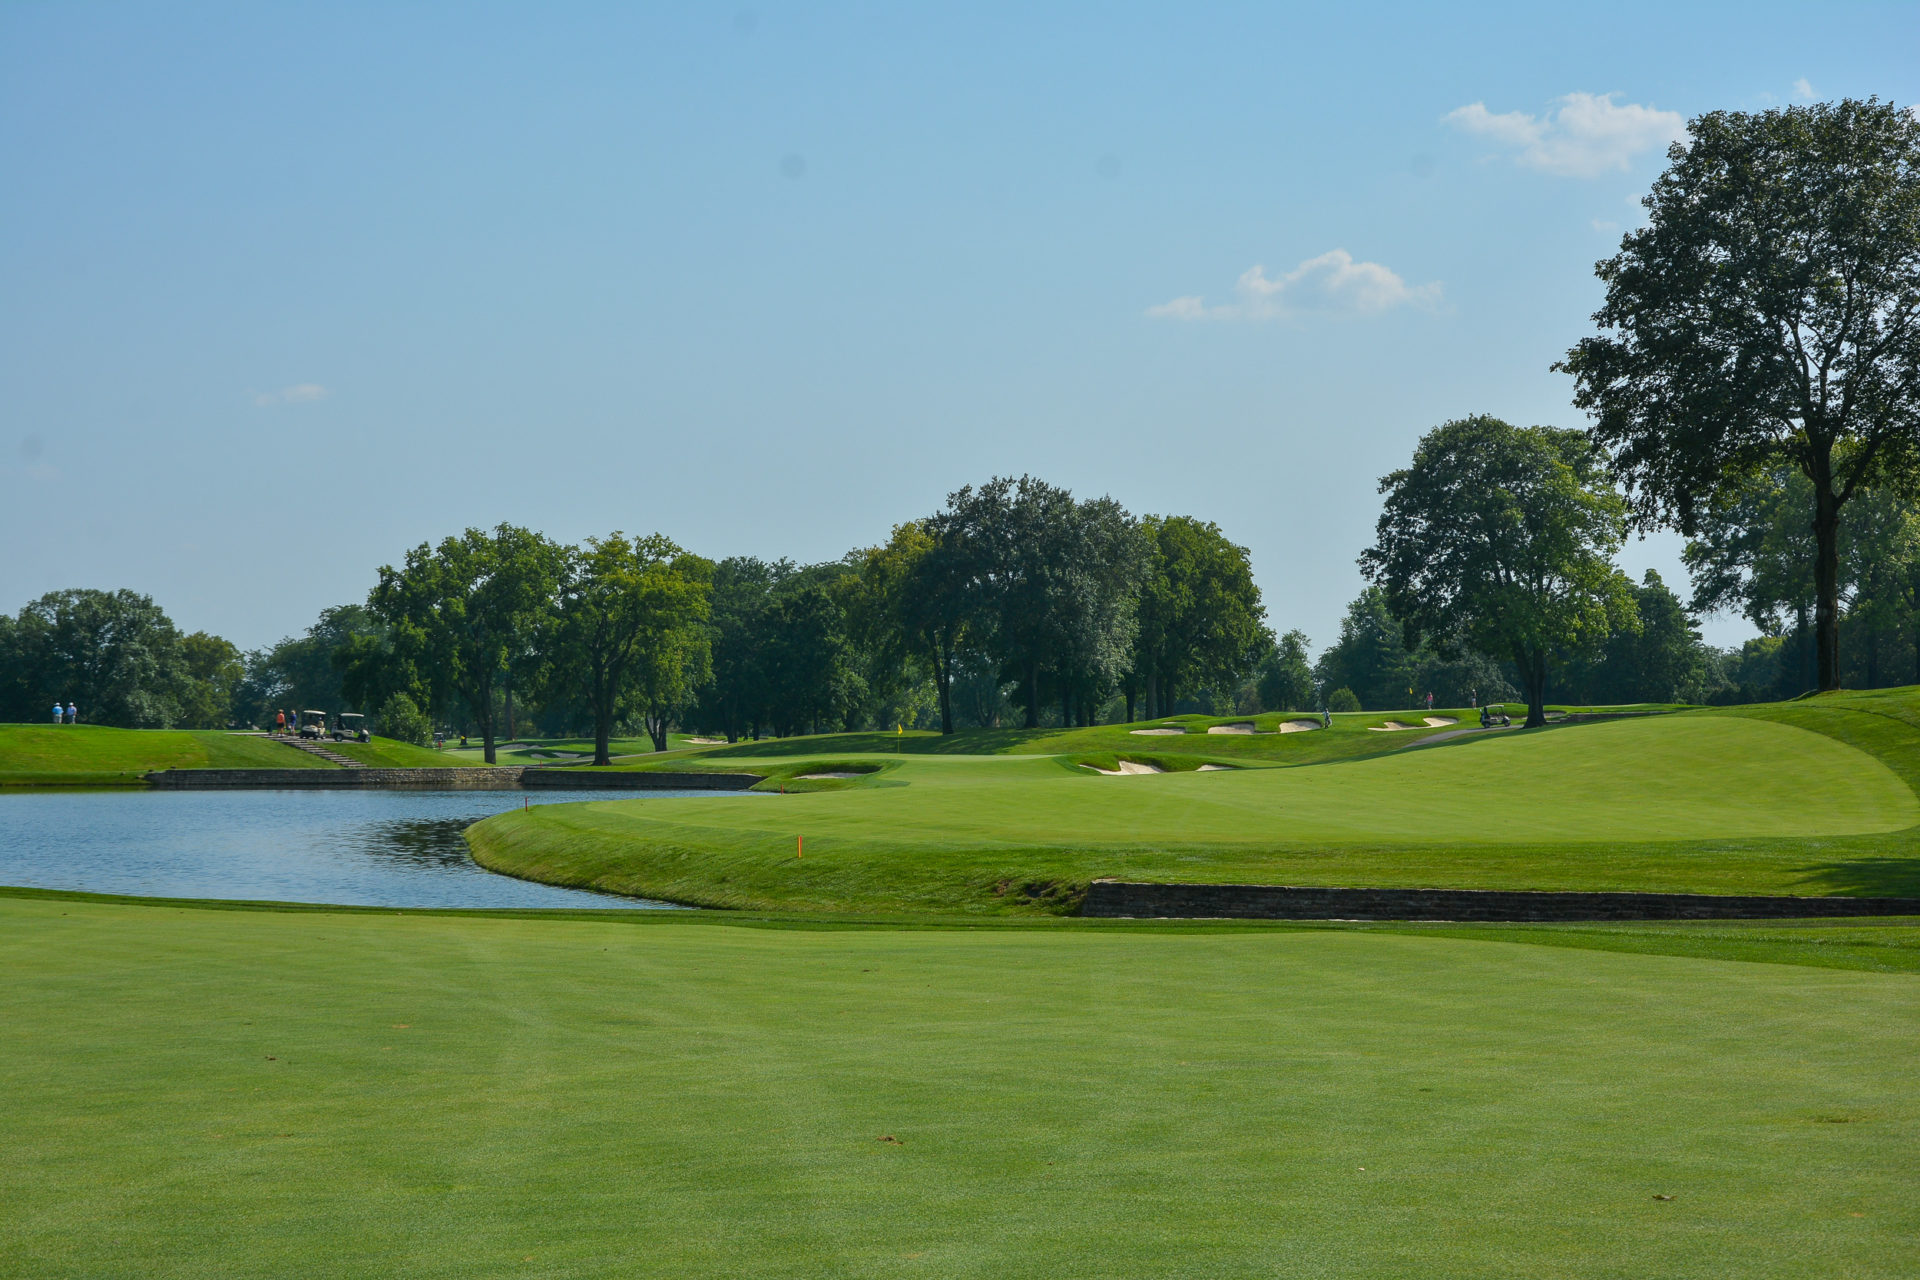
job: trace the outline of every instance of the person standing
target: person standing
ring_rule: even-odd
[[[280,735],[284,734],[286,725],[286,716],[284,710],[276,711],[275,724],[275,734]]]
[[[65,713],[66,723],[70,725],[77,725],[77,711],[74,703],[70,701],[66,704]]]
[[[64,711],[60,702],[57,699],[53,706],[53,723],[60,726],[64,721]]]

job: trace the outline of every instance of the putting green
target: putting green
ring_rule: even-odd
[[[0,1151],[8,1275],[996,1277],[1658,1277],[1911,1275],[1920,1210],[1911,1185],[1920,1114],[1911,1083],[1920,1030],[1913,976],[1333,931],[1146,932],[1129,928],[826,932],[733,928],[688,920],[598,921],[199,910],[0,898]]]
[[[1788,725],[1723,717],[1687,717],[1599,724],[1313,767],[1103,777],[1047,757],[903,757],[874,787],[784,797],[773,803],[714,804],[710,799],[657,799],[601,805],[639,821],[781,838],[800,832],[821,840],[963,841],[982,847],[1044,843],[1132,844],[1144,841],[1267,844],[1280,840],[1344,843],[1550,840],[1560,842],[1855,834],[1896,830],[1920,822],[1920,800],[1884,764],[1840,742]]]
[[[1486,736],[1364,759],[1308,766],[1108,777],[1053,756],[900,756],[872,778],[805,795],[639,799],[506,814],[473,828],[469,838],[484,865],[533,878],[731,906],[880,909],[977,906],[1006,899],[1007,882],[1084,882],[1096,876],[1277,882],[1782,892],[1831,891],[1808,881],[1814,842],[1882,837],[1920,824],[1920,798],[1884,761],[1825,733],[1753,717],[1691,714]],[[1714,856],[1666,854],[1689,843],[1713,842]],[[1057,909],[1071,904],[1057,892],[1040,905]]]

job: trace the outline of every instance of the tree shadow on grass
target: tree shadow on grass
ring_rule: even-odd
[[[1889,856],[1885,857],[1865,857],[1815,864],[1806,868],[1800,892],[1872,897],[1920,898],[1920,856]]]

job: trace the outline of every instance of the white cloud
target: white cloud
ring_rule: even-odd
[[[1373,315],[1401,306],[1432,307],[1440,300],[1441,287],[1438,281],[1410,288],[1400,276],[1382,264],[1355,260],[1346,250],[1338,248],[1306,260],[1277,279],[1268,277],[1262,264],[1253,266],[1240,276],[1234,288],[1236,301],[1208,307],[1200,295],[1183,296],[1147,309],[1149,317],[1180,319],[1237,319],[1260,320],[1301,313]]]
[[[1166,303],[1147,308],[1147,315],[1159,318],[1194,319],[1203,318],[1207,313],[1200,295],[1192,295],[1176,298]]]
[[[285,387],[278,391],[256,394],[253,402],[259,406],[268,406],[285,403],[297,403],[318,401],[327,397],[330,393],[328,388],[316,383],[302,383]]]
[[[1604,235],[1613,235],[1620,231],[1621,227],[1619,222],[1607,219],[1593,218],[1590,223],[1595,231]]]
[[[1442,119],[1466,132],[1490,139],[1516,153],[1517,163],[1563,176],[1592,177],[1611,170],[1625,171],[1635,156],[1684,137],[1686,123],[1679,113],[1637,104],[1615,104],[1612,94],[1598,95],[1575,92],[1558,99],[1558,107],[1538,117],[1519,111],[1494,114],[1481,101],[1455,109]]]
[[[1818,95],[1807,78],[1801,77],[1794,82],[1793,89],[1796,96],[1804,101],[1814,101]]]

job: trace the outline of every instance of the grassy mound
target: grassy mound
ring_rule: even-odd
[[[1920,1117],[1910,1080],[1920,1038],[1913,977],[1332,929],[1084,927],[914,931],[735,929],[696,919],[538,920],[379,912],[215,911],[0,897],[1,1147],[9,1274],[34,1275],[778,1276],[935,1277],[1210,1276],[1851,1276],[1909,1275],[1920,1219],[1910,1176]]]
[[[219,731],[161,730],[128,730],[86,725],[65,726],[0,724],[0,786],[90,785],[95,786],[141,785],[144,773],[168,769],[223,768],[333,768],[327,762],[265,737]]]
[[[1344,729],[1289,735],[1131,739],[1115,754],[953,756],[926,752],[897,755],[880,776],[766,801],[736,797],[648,798],[507,813],[472,828],[468,839],[483,866],[528,878],[716,906],[790,910],[1070,912],[1093,877],[1224,882],[1718,892],[1920,894],[1920,872],[1911,853],[1920,814],[1920,700],[1911,689],[1898,694],[1829,698],[1729,714],[1700,712],[1464,736],[1414,751],[1379,743],[1411,735],[1368,732],[1369,716]],[[1078,764],[1118,758],[1191,764],[1157,749],[1174,744],[1207,750],[1252,743],[1266,750],[1236,757],[1244,765],[1308,764],[1293,753],[1319,752],[1319,764],[1102,778]],[[789,775],[814,770],[809,758],[770,760],[774,743],[710,753],[732,763],[754,754]],[[1115,730],[1058,735],[1081,745]]]

